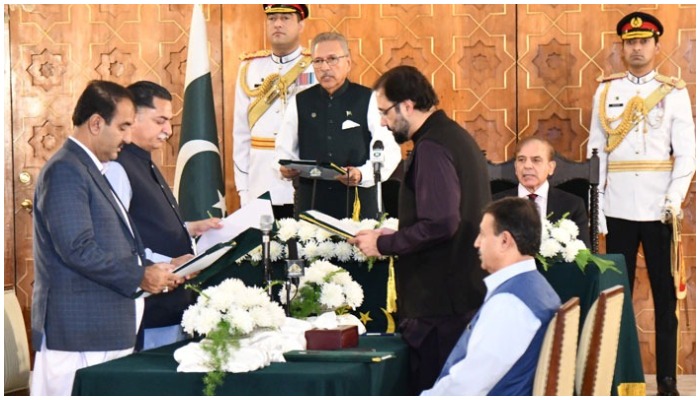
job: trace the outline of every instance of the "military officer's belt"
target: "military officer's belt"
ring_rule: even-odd
[[[659,161],[651,160],[629,161],[610,161],[608,165],[608,172],[625,172],[648,171],[672,171],[673,167],[673,159],[668,160]]]
[[[268,150],[274,150],[275,146],[275,138],[270,138],[255,136],[251,136],[251,147],[255,149]]]

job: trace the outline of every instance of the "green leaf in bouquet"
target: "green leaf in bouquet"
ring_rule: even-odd
[[[539,253],[537,253],[535,257],[540,262],[543,267],[543,268],[546,272],[549,268],[549,265],[545,257],[544,257]]]
[[[606,260],[596,256],[592,255],[590,257],[590,261],[592,261],[599,269],[602,274],[608,270],[611,270],[618,273],[622,272],[615,266],[614,262],[610,260]]]
[[[585,269],[591,255],[589,250],[587,249],[583,249],[578,251],[577,255],[575,257],[575,262],[581,271],[581,272],[585,274]]]

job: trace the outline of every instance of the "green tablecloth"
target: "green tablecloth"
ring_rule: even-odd
[[[396,356],[378,363],[346,362],[297,362],[273,363],[268,367],[248,373],[227,374],[223,385],[216,390],[218,395],[348,395],[357,396],[380,395],[408,395],[408,350],[400,336],[361,337],[359,347],[391,352]],[[76,371],[72,395],[110,395],[133,396],[156,395],[202,395],[204,373],[176,373],[177,363],[173,357],[174,350],[186,343],[179,343],[139,353]]]
[[[616,285],[624,285],[624,299],[618,350],[612,391],[612,395],[645,395],[645,382],[636,327],[635,317],[625,264],[624,257],[620,254],[608,254],[599,257],[613,261],[621,273],[610,271],[601,274],[598,268],[592,264],[587,266],[583,275],[575,263],[563,263],[552,265],[546,273],[541,266],[537,266],[559,295],[563,303],[575,296],[580,298],[581,312],[581,318],[579,328],[582,329],[586,314],[601,291]]]

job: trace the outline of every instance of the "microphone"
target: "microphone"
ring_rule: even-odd
[[[381,167],[383,166],[384,158],[384,146],[382,140],[376,140],[372,146],[370,161],[372,162],[374,170],[374,179],[376,188],[377,196],[377,220],[380,220],[383,213],[382,188],[381,185]]]
[[[298,256],[297,239],[290,239],[287,241],[288,253],[288,257],[286,261],[286,276],[285,287],[286,295],[285,312],[287,316],[291,316],[290,305],[292,299],[291,292],[292,285],[296,288],[295,295],[298,288],[300,277],[304,276],[305,266],[305,261]]]
[[[378,140],[373,143],[370,160],[373,164],[374,170],[375,183],[378,183],[381,179],[380,172],[384,162],[384,146],[382,140]]]
[[[260,229],[262,233],[263,261],[265,279],[267,283],[268,289],[268,293],[271,297],[272,293],[272,289],[271,284],[272,279],[271,275],[270,256],[270,234],[274,220],[274,218],[270,215],[262,215],[260,218]]]
[[[287,267],[288,265],[287,276],[289,278],[296,278],[300,277],[304,275],[304,260],[299,257],[298,253],[297,244],[297,240],[293,239],[289,239],[287,242],[288,250],[288,254]]]

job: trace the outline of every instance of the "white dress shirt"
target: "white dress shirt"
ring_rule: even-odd
[[[547,215],[547,205],[549,190],[550,186],[548,181],[546,181],[534,192],[537,196],[535,200],[541,219],[546,219]],[[531,192],[526,189],[522,184],[518,184],[518,197],[527,198]]]
[[[491,294],[504,282],[520,274],[536,270],[534,258],[513,264],[490,275],[484,279],[487,289],[485,301],[480,311],[479,319],[475,324],[468,344],[466,357],[452,366],[448,375],[439,380],[432,388],[425,391],[421,395],[486,395],[505,375],[525,352],[541,325],[540,321],[528,307],[514,295],[509,293]]]

